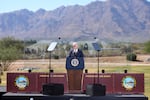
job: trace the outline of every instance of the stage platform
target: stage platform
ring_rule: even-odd
[[[66,94],[58,96],[53,96],[40,94],[24,93],[8,93],[10,92],[3,94],[1,100],[148,100],[148,97],[147,97],[143,95],[113,95],[97,96],[91,96],[84,94]]]
[[[82,76],[81,84],[80,85],[81,89],[75,88],[77,86],[73,84],[69,82],[68,83],[67,73],[38,73],[34,72],[36,73],[7,73],[7,82],[6,93],[2,93],[1,100],[148,100],[148,97],[144,96],[144,74],[142,73],[102,73],[98,74],[94,73],[83,73]],[[52,83],[48,85],[48,87],[45,86],[45,83]],[[70,89],[69,84],[73,86],[75,87]],[[45,95],[45,92],[49,93],[52,93],[49,95]],[[98,86],[105,86],[106,88],[99,87],[99,89]],[[75,78],[76,74],[70,74],[74,76]],[[97,86],[96,84],[99,84],[99,82],[102,84]],[[96,95],[98,92],[98,96],[93,96],[91,95]],[[72,80],[73,83],[76,80]],[[48,90],[52,90],[48,92]],[[52,95],[52,94],[56,94],[54,95]],[[64,89],[61,88],[63,87]]]

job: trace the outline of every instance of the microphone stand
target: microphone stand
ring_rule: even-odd
[[[50,50],[49,61],[49,83],[51,83],[51,52]]]
[[[97,69],[97,84],[99,84],[99,54],[101,49],[100,48],[98,44],[99,43],[92,43],[92,44],[94,48],[97,52],[97,58],[98,62]],[[94,76],[94,85],[95,83],[95,74]]]
[[[98,64],[97,70],[98,80],[97,81],[99,85],[99,54],[100,50],[97,50],[97,54],[98,58],[97,56]]]

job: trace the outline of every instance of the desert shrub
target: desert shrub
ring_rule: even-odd
[[[53,55],[54,60],[55,59],[59,59],[59,56],[57,55]]]
[[[129,53],[128,55],[127,53],[127,60],[132,61],[136,61],[137,55],[133,53]]]
[[[145,43],[145,48],[144,49],[146,53],[150,53],[150,41],[149,41]]]

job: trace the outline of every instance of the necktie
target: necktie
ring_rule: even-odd
[[[77,53],[77,49],[74,49],[74,53]]]

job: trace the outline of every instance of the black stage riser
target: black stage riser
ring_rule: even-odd
[[[148,100],[148,98],[146,97],[121,97],[107,96],[99,96],[85,97],[78,97],[74,96],[76,97],[68,96],[34,96],[36,97],[30,96],[31,97],[27,96],[5,96],[0,100]]]
[[[1,100],[3,94],[7,93],[5,92],[0,92],[0,100]]]
[[[43,94],[48,95],[57,95],[57,96],[65,94],[64,93],[64,85],[62,84],[50,83],[48,84],[44,84],[43,87]]]
[[[105,96],[106,92],[106,87],[100,84],[89,84],[88,86],[87,84],[86,90],[86,94],[92,96]]]

